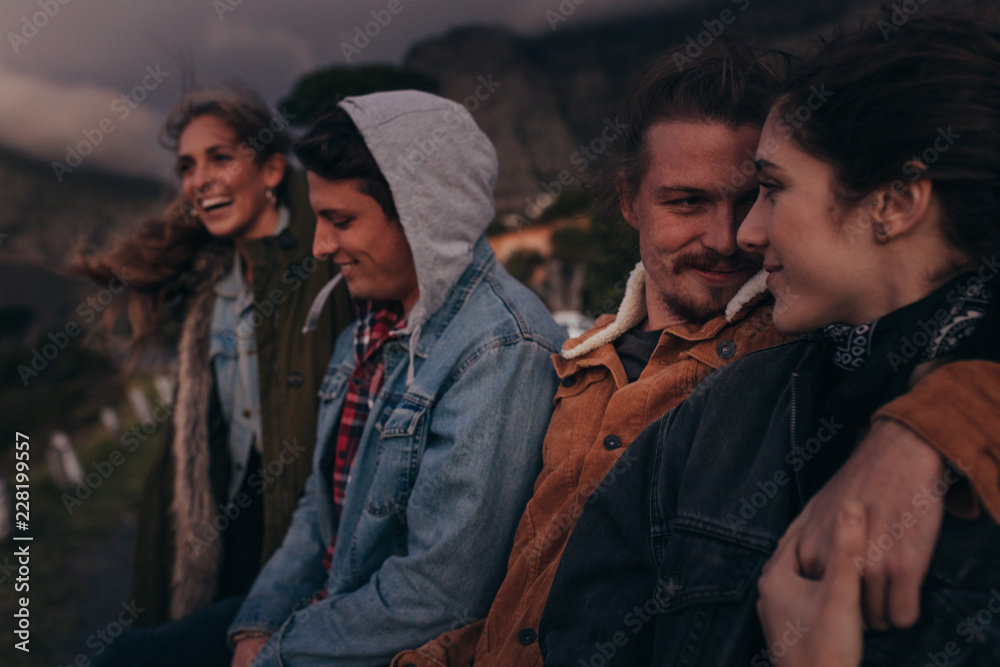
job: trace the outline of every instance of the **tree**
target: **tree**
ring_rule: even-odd
[[[318,70],[299,79],[288,96],[279,103],[279,108],[285,109],[293,117],[292,125],[307,126],[324,112],[331,109],[341,98],[393,90],[413,89],[436,94],[440,86],[435,79],[414,70],[384,65],[372,65],[360,67],[348,67],[336,66]]]

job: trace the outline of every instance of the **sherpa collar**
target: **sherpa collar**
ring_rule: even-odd
[[[647,317],[645,290],[646,272],[643,263],[639,261],[628,278],[624,297],[613,322],[590,335],[567,341],[561,352],[562,358],[569,360],[581,357],[609,343],[613,342],[628,331],[642,323]],[[730,322],[760,295],[766,291],[766,272],[762,270],[745,283],[727,306],[725,311],[726,321]]]

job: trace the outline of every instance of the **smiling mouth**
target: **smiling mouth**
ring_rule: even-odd
[[[695,267],[695,270],[705,273],[714,274],[724,275],[742,273],[745,271],[741,269],[715,269],[703,268]]]
[[[233,200],[231,197],[221,196],[204,198],[196,202],[197,207],[204,212],[209,213],[222,209],[232,204]]]

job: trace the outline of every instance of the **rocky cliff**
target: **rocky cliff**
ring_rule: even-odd
[[[440,94],[465,104],[497,147],[501,169],[496,195],[499,213],[526,215],[535,201],[585,180],[615,127],[615,111],[636,74],[648,63],[660,57],[671,58],[678,43],[681,57],[724,34],[744,33],[800,52],[834,24],[875,6],[874,0],[833,0],[805,3],[795,0],[729,0],[697,4],[691,8],[579,26],[571,15],[551,20],[554,30],[526,38],[499,27],[461,29],[413,47],[404,65],[433,77],[440,83]]]

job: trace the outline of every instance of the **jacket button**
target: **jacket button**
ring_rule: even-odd
[[[518,639],[519,643],[526,646],[534,643],[537,639],[537,634],[534,630],[530,628],[522,629],[518,634]]]
[[[620,437],[612,434],[607,436],[603,441],[603,445],[605,449],[610,451],[621,447],[622,442]]]
[[[577,380],[576,375],[572,375],[567,377],[562,380],[561,385],[565,388],[570,388],[576,384]]]
[[[251,418],[252,414],[251,410],[248,408],[243,410],[243,416],[248,419]]]
[[[286,382],[287,386],[292,388],[296,388],[301,387],[304,383],[304,379],[301,373],[295,372],[291,372],[287,377]]]
[[[718,343],[716,350],[718,356],[723,359],[728,359],[734,356],[736,352],[736,345],[733,341],[725,340]]]

